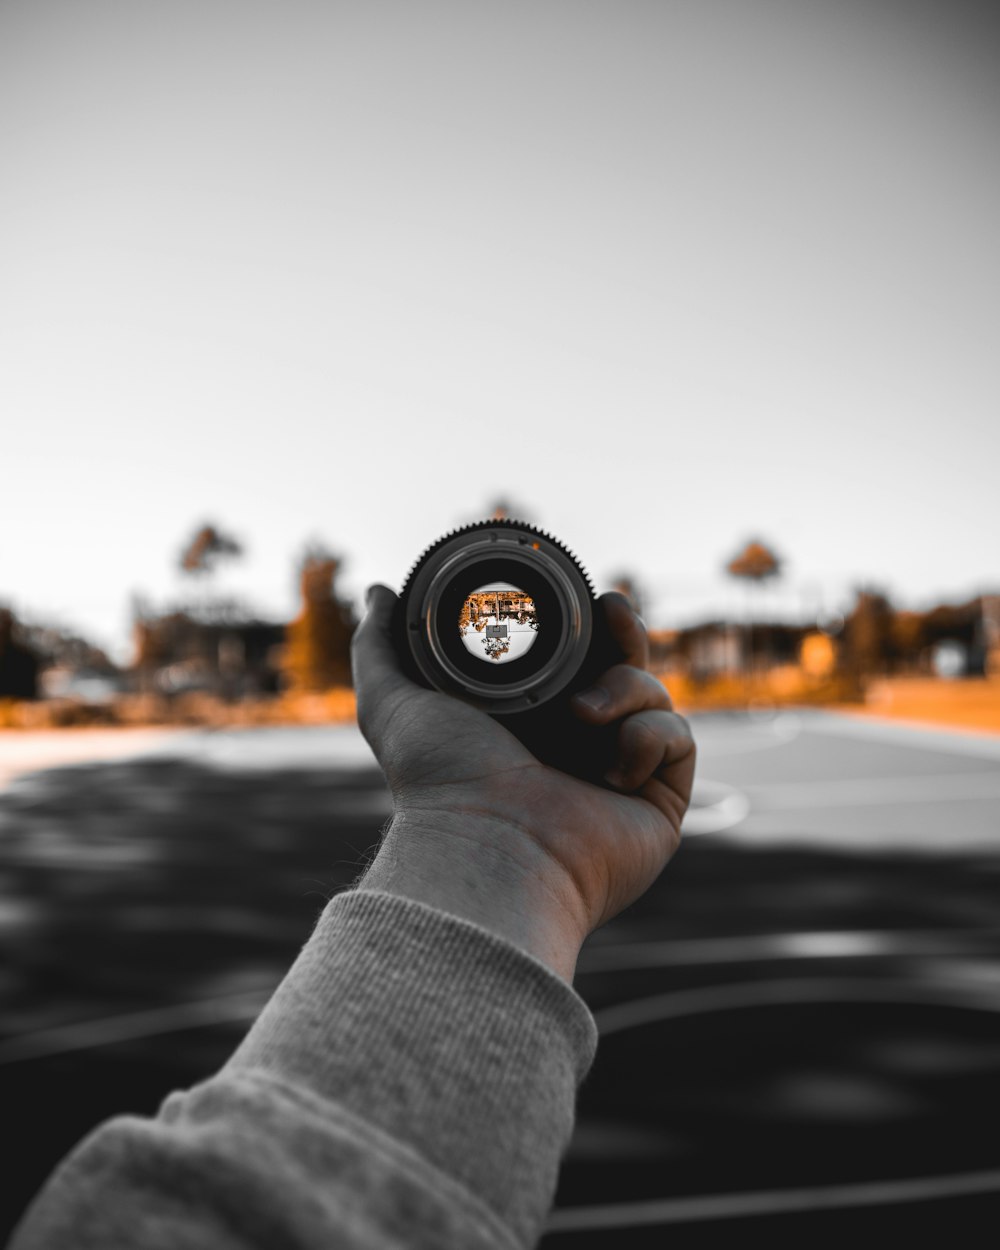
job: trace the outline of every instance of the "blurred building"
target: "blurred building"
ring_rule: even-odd
[[[651,660],[655,667],[682,672],[697,681],[744,672],[751,667],[760,672],[798,663],[804,639],[812,632],[809,627],[777,622],[744,623],[713,620],[674,630],[650,631]]]
[[[934,675],[945,677],[975,677],[987,674],[1000,645],[999,596],[983,595],[959,604],[941,604],[925,612],[897,611],[883,594],[862,590],[845,622],[844,633],[845,663],[861,678],[872,676]]]
[[[512,616],[534,618],[536,610],[533,599],[517,589],[498,590],[482,591],[472,594],[466,599],[461,615],[461,623],[475,622],[482,618],[493,616],[501,617]]]
[[[55,625],[29,625],[24,630],[26,640],[39,658],[39,696],[45,699],[67,700],[87,704],[108,704],[128,686],[126,677],[101,648],[79,635]]]
[[[143,616],[135,619],[135,660],[133,669],[138,687],[142,692],[173,695],[191,691],[204,691],[229,699],[277,693],[281,683],[281,657],[286,634],[283,625],[252,619],[204,620],[189,611],[175,610],[159,616]]]

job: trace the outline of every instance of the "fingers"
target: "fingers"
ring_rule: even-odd
[[[679,821],[689,801],[694,769],[695,745],[686,721],[674,712],[670,695],[662,683],[645,669],[649,656],[646,629],[623,595],[612,592],[601,597],[612,636],[626,658],[624,662],[607,669],[593,686],[573,696],[570,704],[578,718],[596,726],[620,721],[615,762],[605,776],[609,784],[626,793],[641,793]]]
[[[413,686],[402,670],[392,634],[392,619],[398,599],[392,589],[376,583],[367,591],[367,613],[352,637],[351,650],[353,679],[357,696],[359,724],[369,742],[381,736],[381,725],[397,701],[395,696],[407,693]]]
[[[650,673],[626,664],[619,664],[606,671],[595,685],[573,696],[571,704],[581,719],[594,724],[604,724],[642,710],[659,708],[671,710],[673,706],[669,694],[661,682]]]
[[[617,592],[608,592],[600,596],[599,602],[604,610],[612,637],[620,649],[625,663],[643,669],[648,668],[649,658],[648,641],[644,624],[634,611],[625,596]]]
[[[606,775],[609,784],[622,791],[630,793],[641,792],[659,805],[664,797],[650,783],[658,783],[672,794],[671,805],[676,816],[679,803],[681,816],[689,801],[693,782],[696,750],[689,726],[684,718],[672,711],[661,709],[649,709],[628,717],[620,727],[616,763]]]

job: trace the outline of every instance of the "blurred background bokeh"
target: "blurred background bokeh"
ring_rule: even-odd
[[[622,589],[647,621],[652,666],[696,727],[700,776],[682,853],[650,894],[590,942],[578,980],[603,1032],[549,1234],[554,1245],[716,1245],[753,1233],[779,1239],[972,1228],[1000,1211],[1000,1163],[992,1127],[1000,1107],[1000,504],[996,290],[1000,289],[1000,24],[992,6],[967,0],[697,0],[513,4],[216,0],[155,5],[12,0],[0,7],[0,1058],[7,1168],[0,1224],[6,1230],[63,1151],[108,1114],[153,1110],[166,1092],[219,1066],[306,936],[325,899],[357,878],[391,806],[355,723],[348,650],[370,580],[399,587],[422,548],[452,527],[494,515],[532,521],[572,547],[601,589]]]

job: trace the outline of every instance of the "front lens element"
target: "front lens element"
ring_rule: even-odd
[[[496,582],[480,586],[471,592],[462,604],[458,624],[459,632],[466,650],[485,663],[506,663],[524,656],[536,641],[539,624],[535,603],[532,598],[519,588],[507,582]]]

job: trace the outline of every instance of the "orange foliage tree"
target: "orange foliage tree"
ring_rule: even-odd
[[[758,583],[777,576],[781,569],[781,561],[772,550],[759,540],[751,540],[745,546],[726,566],[726,571],[735,578],[747,580]]]
[[[767,545],[758,539],[751,539],[736,556],[727,563],[726,570],[730,576],[756,586],[762,585],[765,581],[777,577],[781,570],[781,560]],[[748,620],[746,658],[746,666],[752,681],[755,666],[755,655],[753,625],[753,617],[750,613]]]
[[[335,593],[335,581],[341,562],[323,548],[314,546],[306,551],[300,565],[300,583],[302,606],[299,614],[287,628],[283,669],[286,682],[292,690],[299,692],[316,692],[351,684],[350,642],[356,622],[351,605],[340,600]]]
[[[185,573],[194,574],[204,574],[213,572],[220,559],[238,557],[243,554],[242,546],[236,539],[222,532],[214,524],[206,523],[197,530],[181,553],[180,566]]]

